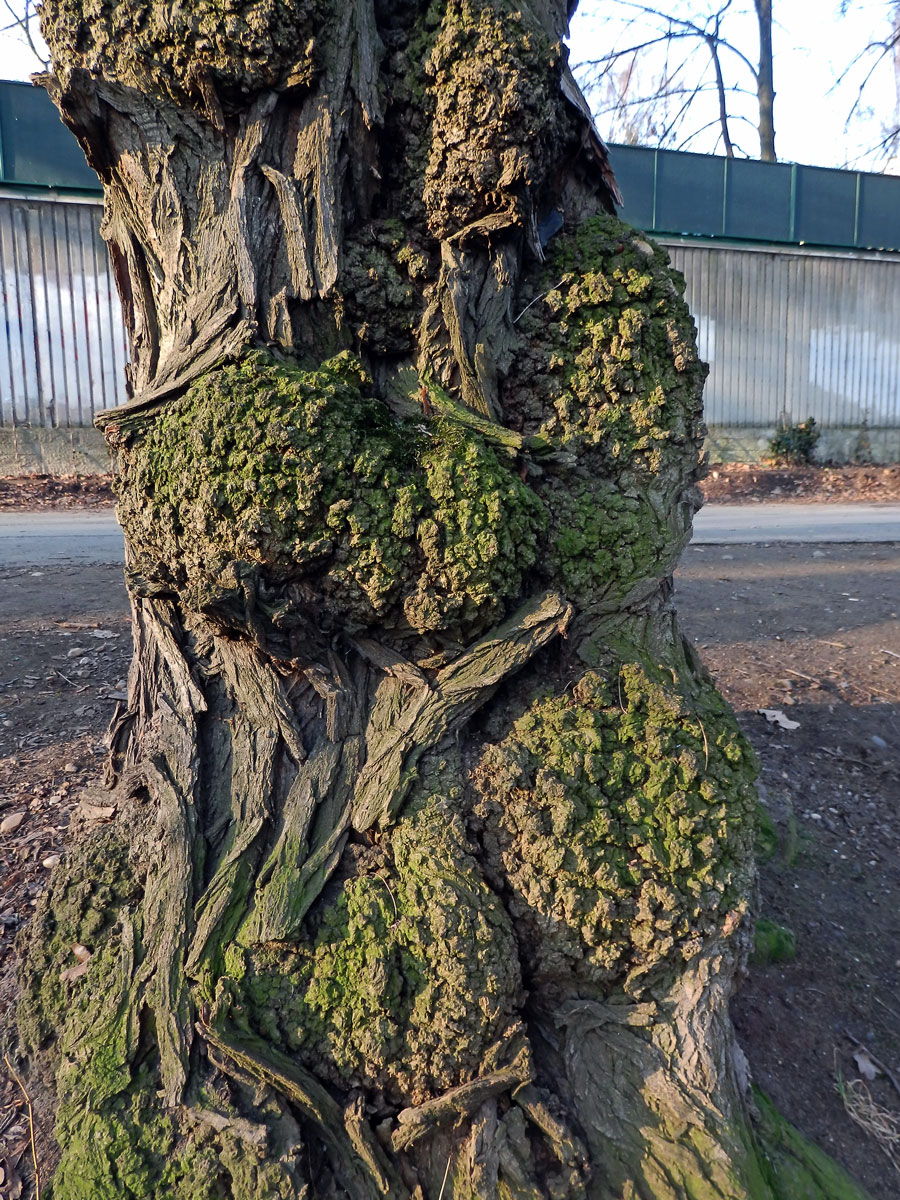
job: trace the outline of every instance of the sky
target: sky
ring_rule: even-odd
[[[861,69],[854,70],[843,85],[834,86],[853,58],[871,41],[884,35],[890,5],[884,0],[850,0],[846,16],[839,16],[840,0],[773,0],[773,53],[774,61],[776,150],[779,160],[833,167],[852,165],[864,169],[885,169],[883,159],[878,165],[863,152],[880,139],[882,120],[889,119],[897,104],[892,72],[883,69],[875,75],[865,97],[873,112],[845,129],[846,118],[856,95]],[[627,36],[631,45],[637,39],[633,30],[624,36],[620,27],[603,18],[620,9],[606,0],[583,0],[572,23],[570,42],[571,61],[577,77],[580,63],[605,53],[616,37]],[[753,59],[758,57],[758,33],[753,15],[741,16],[739,3],[735,3],[724,30]],[[759,155],[758,138],[746,126],[735,128],[748,156]],[[703,0],[680,4],[683,11],[707,9]],[[689,148],[712,152],[713,137]],[[754,97],[746,111],[749,117],[756,118]],[[597,119],[600,132],[604,134],[602,117]],[[715,104],[709,115],[715,118]],[[666,0],[657,0],[662,9]]]
[[[893,82],[888,71],[875,80],[866,98],[873,111],[867,120],[856,121],[848,131],[843,127],[856,90],[852,80],[835,90],[834,83],[856,53],[885,28],[886,0],[851,0],[846,17],[838,17],[839,0],[773,0],[774,30],[776,151],[780,160],[827,166],[851,165],[869,169],[885,170],[885,162],[864,157],[864,150],[879,140],[881,121],[893,112],[896,102]],[[583,0],[573,22],[570,42],[572,62],[577,75],[579,63],[605,52],[618,31],[603,19],[612,10],[608,0]],[[0,78],[25,80],[39,66],[17,30],[0,32]],[[748,48],[748,57],[754,57],[756,32],[753,20],[736,18],[739,44]],[[758,143],[746,128],[738,134],[748,154],[758,153]],[[690,148],[712,153],[712,142],[697,143]],[[890,172],[900,174],[900,161],[887,164]],[[605,134],[602,117],[597,121],[601,134]],[[695,0],[698,11],[704,7],[703,0]]]

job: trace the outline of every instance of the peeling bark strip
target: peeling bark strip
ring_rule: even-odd
[[[698,501],[703,376],[681,282],[661,251],[611,216],[618,190],[561,45],[571,7],[565,0],[196,0],[188,8],[135,0],[103,6],[45,0],[42,19],[54,66],[45,82],[105,184],[107,236],[132,342],[129,403],[100,417],[117,461],[135,644],[127,701],[114,719],[105,791],[83,807],[84,829],[54,874],[24,947],[21,1043],[56,1070],[61,1161],[52,1186],[58,1200],[782,1200],[860,1196],[859,1190],[767,1108],[757,1130],[726,1003],[747,950],[755,815],[753,754],[675,623],[670,582]],[[67,970],[72,944],[89,950],[84,973]]]
[[[291,1099],[305,1117],[314,1123],[324,1141],[329,1144],[341,1175],[341,1183],[349,1195],[358,1196],[363,1200],[387,1197],[391,1200],[407,1200],[409,1192],[396,1176],[381,1147],[352,1104],[343,1112],[333,1098],[317,1081],[288,1058],[271,1050],[265,1055],[233,1038],[228,1039],[201,1024],[196,1029],[210,1045],[221,1052],[238,1067],[260,1080],[271,1085]]]

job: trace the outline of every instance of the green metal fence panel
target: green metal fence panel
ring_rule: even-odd
[[[751,160],[736,159],[726,160],[726,182],[724,235],[733,238],[781,242],[792,241],[792,219],[793,167],[788,164],[759,163]]]
[[[723,226],[725,169],[726,159],[712,156],[661,151],[657,153],[656,171],[655,228],[676,233],[721,235]]]
[[[655,228],[654,212],[656,153],[641,147],[625,146],[616,146],[610,149],[617,181],[624,200],[623,218],[635,227],[650,230]]]
[[[856,200],[859,174],[798,165],[796,173],[796,206],[794,232],[797,241],[810,244],[852,247],[856,245]],[[900,222],[895,234],[900,235]]]
[[[100,190],[99,180],[88,165],[77,141],[63,124],[55,107],[45,91],[29,84],[0,80],[0,181],[6,184],[74,189],[96,192]]]
[[[623,219],[651,233],[692,235],[702,237],[845,248],[900,250],[900,177],[787,164],[775,164],[638,147],[610,146],[612,168],[622,180],[624,198]]]
[[[898,224],[900,220],[900,196],[898,192],[898,179],[893,176],[883,176],[861,173],[857,219],[857,245],[879,249],[892,248],[897,245]]]

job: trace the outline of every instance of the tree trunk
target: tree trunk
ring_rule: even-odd
[[[760,157],[762,161],[777,162],[775,150],[773,60],[772,37],[772,7],[771,0],[754,0],[758,23],[760,52],[757,76],[757,86],[759,114]]]
[[[728,122],[728,112],[723,74],[718,52],[719,40],[719,32],[717,27],[715,35],[707,35],[706,40],[710,52],[714,70],[719,109],[719,121],[726,157],[733,158],[734,154],[733,144],[731,140]]]
[[[753,754],[675,623],[670,581],[698,503],[703,378],[681,281],[660,250],[609,215],[616,188],[565,63],[561,0],[352,0],[255,0],[180,9],[134,0],[89,11],[76,0],[46,0],[42,20],[56,72],[47,85],[105,184],[105,224],[132,342],[128,403],[100,418],[117,463],[136,647],[127,696],[114,722],[107,786],[83,804],[83,827],[30,929],[20,1021],[23,1043],[55,1063],[62,1157],[53,1186],[57,1200],[144,1198],[713,1198],[838,1195],[827,1172],[771,1117],[772,1153],[760,1154],[746,1076],[726,1007],[748,943],[755,810]],[[783,1169],[807,1191],[779,1188]]]

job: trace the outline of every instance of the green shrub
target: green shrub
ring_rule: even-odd
[[[820,437],[820,432],[813,417],[809,417],[806,421],[795,424],[785,424],[769,442],[769,457],[777,464],[804,465],[811,463],[814,451]]]

